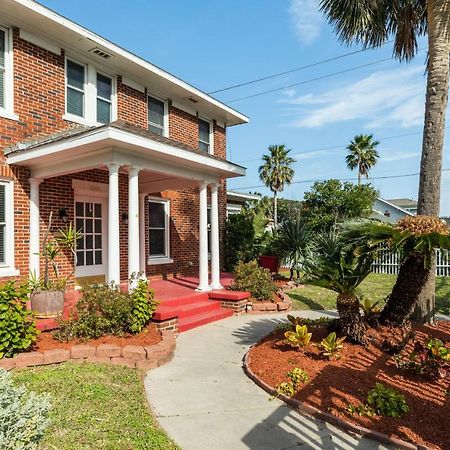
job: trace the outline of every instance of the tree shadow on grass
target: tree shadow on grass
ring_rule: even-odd
[[[324,306],[311,298],[300,294],[301,293],[292,292],[288,292],[289,297],[294,301],[300,302],[301,303],[305,305],[310,309],[319,311],[320,310],[325,310]]]

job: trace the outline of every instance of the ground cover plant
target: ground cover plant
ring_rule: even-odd
[[[44,449],[73,450],[134,449],[151,450],[155,449],[168,450],[178,448],[158,426],[151,415],[145,400],[142,383],[139,374],[136,370],[117,366],[94,364],[78,364],[69,362],[64,364],[24,369],[13,374],[15,383],[24,384],[27,388],[39,393],[51,393],[53,409],[50,414],[51,424],[47,430],[39,448]]]

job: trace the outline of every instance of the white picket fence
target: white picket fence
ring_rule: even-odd
[[[381,250],[378,259],[374,261],[372,268],[372,272],[386,274],[398,274],[400,265],[400,259],[398,253],[387,250]],[[436,252],[436,276],[450,276],[450,254],[449,250],[438,250]]]

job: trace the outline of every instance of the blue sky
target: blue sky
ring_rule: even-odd
[[[389,45],[252,85],[215,94],[219,98],[250,117],[250,124],[228,128],[228,158],[248,167],[247,177],[229,181],[229,188],[269,193],[261,184],[257,172],[261,156],[270,144],[284,144],[291,149],[297,161],[295,165],[295,182],[283,194],[286,198],[301,199],[313,180],[332,178],[356,178],[356,173],[349,172],[345,165],[346,144],[358,133],[372,133],[381,142],[379,147],[380,161],[371,173],[373,184],[384,198],[417,197],[418,176],[378,180],[377,177],[415,173],[419,171],[425,88],[424,64],[426,43],[424,39],[419,45],[423,49],[412,63],[406,64],[390,60],[339,75],[248,99],[233,101],[242,97],[298,83],[390,57],[392,49]],[[57,0],[42,0],[43,4],[139,55],[207,92],[337,56],[359,48],[341,45],[318,11],[316,0],[234,0],[222,1],[190,0],[134,0],[127,2],[116,0],[78,0],[74,3]],[[450,170],[443,173],[441,213],[450,216]],[[443,168],[450,168],[449,145],[446,139]]]

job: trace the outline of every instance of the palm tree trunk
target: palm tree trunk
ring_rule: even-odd
[[[422,291],[428,280],[429,272],[425,265],[425,259],[423,255],[419,253],[412,253],[402,264],[396,282],[386,304],[381,313],[379,323],[400,326],[404,325],[410,319]]]
[[[361,172],[359,168],[358,170],[358,186],[362,185],[361,184]]]
[[[274,191],[274,227],[276,228],[278,223],[277,210],[277,191]]]
[[[362,319],[360,311],[360,304],[358,298],[355,294],[347,293],[340,293],[337,298],[337,308],[339,316],[339,320],[338,321],[340,330],[351,339],[350,340],[356,343],[365,344],[366,340],[365,336],[366,330],[366,326]]]
[[[445,116],[448,100],[449,78],[450,28],[450,0],[428,0],[427,4],[429,57],[424,126],[418,201],[418,214],[426,215],[439,216],[440,206],[440,197],[442,157],[445,129]],[[431,267],[426,284],[419,297],[415,316],[421,321],[427,321],[431,320],[434,308],[435,286],[435,278]]]

